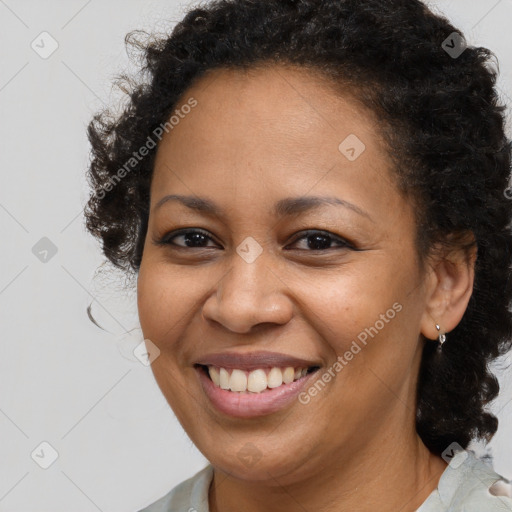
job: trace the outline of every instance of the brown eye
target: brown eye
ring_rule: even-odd
[[[166,235],[156,242],[159,245],[169,245],[176,246],[180,248],[207,248],[208,241],[215,242],[205,231],[197,229],[187,229],[185,230],[180,230]],[[182,239],[182,243],[176,243],[175,240],[179,240]]]
[[[294,244],[302,240],[306,240],[305,246],[305,250],[322,251],[337,248],[331,246],[333,242],[337,244],[338,247],[353,249],[354,247],[344,239],[331,233],[324,231],[313,230],[305,232],[301,237],[296,238],[293,243]]]
[[[205,231],[198,229],[184,229],[166,234],[160,240],[156,241],[156,245],[169,246],[173,246],[177,248],[184,249],[205,248],[218,247],[218,245],[212,237]],[[302,236],[295,238],[291,245],[295,245],[299,242],[305,240],[305,245],[298,250],[315,251],[324,251],[337,248],[356,249],[353,245],[344,239],[338,236],[328,232],[319,230],[312,230],[303,232]],[[206,245],[211,242],[215,245]],[[182,240],[178,244],[176,240]]]

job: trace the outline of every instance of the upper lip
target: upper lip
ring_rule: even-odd
[[[260,368],[271,367],[281,367],[308,368],[314,366],[321,366],[318,362],[304,359],[290,355],[266,351],[256,351],[252,352],[242,353],[233,352],[215,353],[207,355],[195,361],[195,364],[209,366],[208,365],[232,369],[240,369],[250,371]]]

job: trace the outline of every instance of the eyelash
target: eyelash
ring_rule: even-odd
[[[184,229],[169,233],[163,236],[160,240],[156,241],[156,244],[162,246],[173,246],[173,248],[189,250],[194,249],[206,249],[210,247],[189,247],[175,244],[171,241],[179,236],[183,236],[192,233],[198,233],[203,235],[210,241],[216,243],[214,239],[205,231],[201,229],[193,228],[195,229]],[[339,244],[338,248],[357,250],[354,246],[346,240],[327,231],[319,230],[304,230],[301,236],[295,238],[291,243],[295,243],[312,235],[319,234]],[[300,249],[309,252],[323,252],[334,249],[337,247],[329,247],[325,249]]]

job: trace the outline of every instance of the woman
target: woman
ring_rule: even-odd
[[[246,512],[283,510],[484,511],[512,510],[512,500],[495,485],[501,477],[466,449],[472,439],[491,439],[498,422],[484,407],[498,395],[498,383],[486,365],[510,349],[512,339],[510,257],[512,250],[510,203],[506,193],[510,172],[511,145],[504,133],[504,107],[499,104],[488,49],[467,47],[457,29],[416,0],[225,0],[191,10],[167,38],[135,42],[144,53],[146,83],[126,82],[131,100],[119,117],[100,113],[88,128],[94,154],[88,177],[94,190],[86,212],[88,230],[103,241],[104,254],[119,267],[137,274],[138,314],[156,381],[187,434],[211,464],[144,511]]]

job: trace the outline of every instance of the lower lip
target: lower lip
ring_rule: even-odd
[[[213,405],[221,412],[227,415],[240,418],[250,418],[272,414],[285,408],[294,401],[311,378],[315,377],[319,370],[317,370],[291,383],[282,385],[276,388],[269,389],[260,393],[244,392],[242,393],[229,391],[216,386],[213,382],[206,374],[202,366],[195,369],[198,373],[201,385],[205,393]]]

